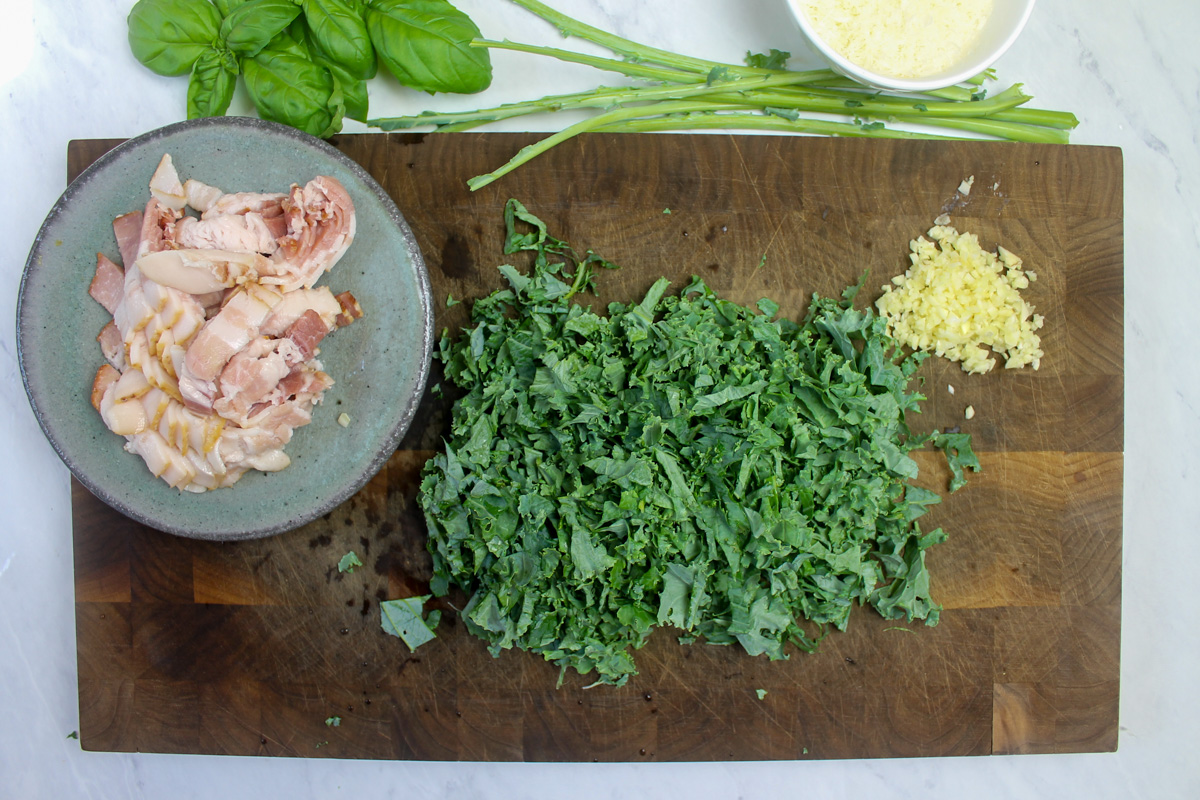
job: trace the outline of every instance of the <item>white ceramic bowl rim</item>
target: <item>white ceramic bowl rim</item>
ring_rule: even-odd
[[[850,61],[829,46],[815,30],[801,7],[801,0],[788,0],[788,5],[803,32],[820,54],[829,61],[836,71],[874,88],[911,92],[919,92],[943,88],[964,82],[986,70],[1008,50],[1018,37],[1025,26],[1033,10],[1036,0],[1017,0],[1021,7],[1006,35],[985,51],[979,52],[973,60],[953,69],[926,78],[907,79],[878,74]]]

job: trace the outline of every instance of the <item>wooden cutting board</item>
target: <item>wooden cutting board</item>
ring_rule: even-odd
[[[1117,747],[1123,463],[1123,261],[1121,152],[1115,148],[710,135],[591,135],[572,140],[480,192],[467,192],[465,179],[496,167],[537,135],[342,135],[333,142],[381,181],[407,217],[429,264],[440,329],[464,322],[466,304],[446,309],[446,297],[474,299],[500,285],[503,202],[518,197],[560,237],[624,266],[601,276],[601,299],[636,299],[661,275],[681,286],[693,273],[740,303],[770,295],[793,317],[803,314],[810,293],[836,294],[870,268],[867,297],[906,266],[907,244],[943,212],[990,248],[1001,242],[1039,274],[1026,296],[1046,318],[1042,369],[969,376],[938,358],[921,368],[928,400],[917,429],[960,427],[972,434],[984,469],[930,515],[950,536],[928,554],[935,596],[945,607],[939,626],[899,625],[857,608],[847,632],[828,635],[818,653],[774,663],[725,646],[681,645],[664,629],[636,656],[641,672],[623,688],[582,688],[591,681],[571,673],[557,689],[558,669],[534,656],[514,651],[495,659],[447,612],[436,640],[414,653],[380,629],[378,601],[426,593],[430,567],[416,495],[420,467],[440,443],[449,418],[445,402],[428,395],[407,438],[377,477],[341,508],[299,530],[263,541],[218,545],[164,535],[120,517],[75,483],[73,496],[81,744],[91,750],[443,760],[744,760],[1110,751]],[[72,178],[117,141],[74,141],[67,154]],[[949,475],[940,455],[923,457],[921,484],[943,488]],[[366,564],[349,575],[335,564],[352,549]],[[966,198],[955,190],[971,174],[975,186]]]

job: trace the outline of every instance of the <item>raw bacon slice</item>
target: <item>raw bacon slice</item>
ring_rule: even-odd
[[[187,197],[183,186],[169,154],[164,154],[150,181],[149,186],[152,195],[162,205],[176,212],[180,211],[187,205]]]
[[[114,313],[124,294],[125,275],[122,269],[102,253],[97,253],[97,262],[95,274],[89,288],[89,295],[108,311],[110,315]]]
[[[175,243],[182,248],[221,250],[270,255],[278,249],[278,236],[259,213],[251,212],[241,215],[222,215],[201,219],[185,216],[175,227]]]
[[[363,309],[352,293],[346,291],[334,296],[341,308],[341,312],[335,318],[335,325],[340,328],[350,324],[357,319],[361,319],[364,315]]]
[[[127,365],[124,355],[124,342],[120,331],[111,319],[101,330],[97,337],[102,352],[109,364],[118,370],[124,370]]]
[[[332,177],[320,176],[308,182],[303,188],[293,186],[290,196],[282,203],[288,226],[288,233],[279,240],[279,248],[271,257],[278,267],[274,276],[263,278],[264,283],[279,284],[285,292],[302,287],[309,288],[340,259],[353,240],[356,228],[353,202],[341,183]]]
[[[139,210],[118,216],[113,222],[113,228],[123,266],[132,265],[136,259],[141,239],[143,222],[143,211]]]
[[[192,249],[164,249],[141,256],[136,263],[141,272],[157,283],[196,295],[204,294],[254,281],[267,264],[267,259],[260,254],[220,250]]]
[[[286,338],[294,344],[298,350],[302,360],[308,360],[316,354],[317,346],[328,333],[330,328],[316,311],[309,309],[289,327],[286,333]]]

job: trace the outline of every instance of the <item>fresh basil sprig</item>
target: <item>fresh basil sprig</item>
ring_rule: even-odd
[[[239,75],[260,116],[325,138],[341,131],[344,116],[366,122],[368,115],[368,81],[376,76],[380,61],[403,85],[426,92],[478,92],[490,85],[492,73],[489,51],[469,46],[481,34],[470,18],[445,0],[138,0],[128,16],[128,40],[135,58],[156,73],[167,76],[190,74],[187,96],[188,118],[223,115],[230,106]]]

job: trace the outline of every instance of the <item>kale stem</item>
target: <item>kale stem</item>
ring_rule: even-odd
[[[595,128],[595,132],[664,132],[684,130],[722,129],[759,130],[851,137],[902,139],[935,139],[950,140],[963,138],[912,132],[883,127],[869,128],[857,123],[805,118],[793,120],[775,115],[735,111],[728,113],[709,113],[708,109],[702,109],[694,114],[643,117],[610,122]]]
[[[471,46],[516,51],[548,56],[567,62],[588,65],[599,69],[621,73],[630,77],[668,82],[687,83],[697,83],[709,81],[713,69],[724,70],[729,78],[758,78],[782,74],[797,76],[796,84],[827,80],[836,73],[828,69],[802,71],[753,70],[708,62],[710,69],[704,73],[654,66],[638,61],[620,60],[559,49],[514,42],[476,39],[471,42]]]
[[[1032,98],[1021,92],[1019,86],[1014,86],[989,100],[969,103],[932,102],[922,103],[906,98],[884,95],[866,95],[860,100],[845,93],[811,88],[806,86],[790,90],[758,91],[746,93],[747,105],[844,114],[882,116],[906,114],[916,114],[930,119],[946,117],[983,117],[1027,103]]]
[[[550,96],[537,101],[455,114],[421,114],[416,116],[372,119],[367,123],[385,130],[394,130],[415,127],[422,125],[453,126],[457,131],[488,122],[535,112],[578,108],[601,107],[720,94],[733,91],[751,93],[759,90],[805,83],[806,73],[774,72],[758,77],[747,77],[716,81],[712,83],[672,84],[661,86],[603,88],[599,90],[571,95]]]
[[[482,47],[528,53],[552,57],[565,62],[584,64],[599,69],[618,72],[631,77],[661,81],[672,81],[682,83],[694,83],[706,81],[705,75],[693,72],[650,65],[644,63],[620,60],[559,49],[516,42],[476,39],[471,42],[470,47]]]
[[[1073,113],[1041,109],[1034,109],[1021,107],[1003,111],[990,115],[992,119],[1069,130],[1073,129],[1078,126],[1078,119]]]
[[[572,18],[547,6],[538,0],[511,0],[513,2],[554,25],[565,36],[575,36],[607,48],[615,53],[636,61],[653,63],[699,74],[706,75],[715,67],[723,67],[736,74],[760,76],[774,71],[699,59],[644,45],[604,31]]]
[[[679,114],[713,109],[714,105],[710,99],[697,100],[669,100],[650,106],[618,107],[579,122],[522,149],[504,165],[494,171],[468,180],[468,187],[474,191],[489,184],[558,144],[582,133],[600,128],[609,124],[644,116],[648,113],[667,114]]]

